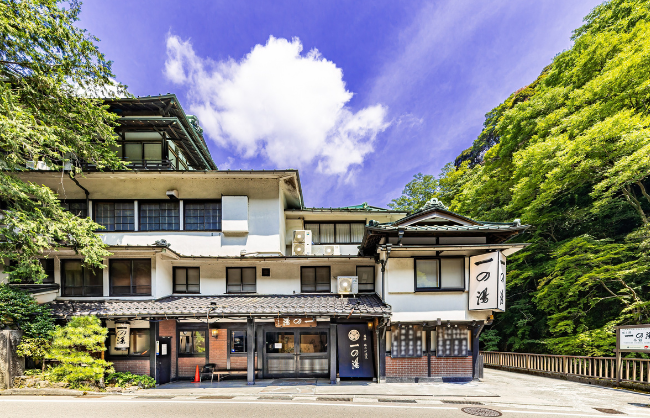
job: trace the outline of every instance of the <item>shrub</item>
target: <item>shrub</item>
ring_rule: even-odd
[[[149,376],[145,375],[139,375],[128,372],[118,372],[110,374],[107,378],[107,383],[115,384],[115,386],[120,387],[138,386],[144,388],[153,388],[156,384],[155,379]]]
[[[57,327],[53,334],[52,346],[47,358],[59,363],[50,369],[50,378],[55,381],[61,381],[68,382],[72,388],[84,387],[90,384],[103,385],[105,374],[115,372],[110,362],[96,358],[96,354],[105,351],[105,341],[108,331],[101,324],[100,320],[93,316],[82,316],[72,318],[68,324],[62,327]]]

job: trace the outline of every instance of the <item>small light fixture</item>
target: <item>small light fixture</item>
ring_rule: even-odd
[[[373,329],[373,322],[370,321],[366,324],[368,324],[368,329],[371,330]]]
[[[218,334],[218,328],[217,330],[216,328],[211,330],[211,334],[213,338],[217,338]]]

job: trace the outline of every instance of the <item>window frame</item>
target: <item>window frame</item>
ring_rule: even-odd
[[[72,259],[60,259],[60,274],[61,296],[64,297],[80,298],[93,297],[103,297],[104,293],[103,288],[104,288],[103,277],[103,269],[99,270],[99,274],[102,280],[101,290],[97,294],[85,295],[85,289],[90,286],[86,285],[88,267],[83,266],[83,259]],[[66,290],[72,287],[76,288],[77,286],[66,286],[65,265],[68,262],[80,262],[82,263],[81,267],[83,276],[83,283],[81,287],[83,295],[67,295]],[[99,287],[98,285],[91,287]]]
[[[55,284],[55,274],[56,266],[55,268],[54,258],[43,257],[38,259],[43,269],[47,276],[47,279],[43,280],[42,284]],[[33,280],[21,280],[20,284],[35,284]],[[15,267],[18,263],[14,260],[10,260],[8,266]]]
[[[152,276],[153,270],[152,265],[151,267],[152,259],[150,258],[117,258],[113,259],[109,259],[108,273],[109,279],[109,293],[110,297],[131,297],[152,296],[152,286],[153,280]],[[126,294],[119,293],[115,293],[113,289],[114,288],[111,274],[113,262],[122,261],[127,261],[127,260],[131,262],[130,277],[130,283],[129,287],[133,290],[134,286],[133,281],[134,280],[133,273],[133,261],[142,261],[147,260],[149,263],[149,293],[146,294],[142,293],[133,293],[133,292]]]
[[[63,199],[61,200],[60,201],[61,205],[64,209],[64,210],[72,213],[76,216],[83,218],[88,217],[89,213],[89,208],[86,200],[74,199]],[[82,216],[70,210],[68,206],[66,209],[63,205],[66,204],[68,205],[73,204],[83,204],[85,207],[84,212],[85,210],[85,215]]]
[[[465,256],[437,257],[414,257],[414,292],[462,292],[466,291],[466,277],[465,264],[462,270],[463,282],[463,287],[442,287],[442,259],[452,259],[465,260]],[[438,286],[434,287],[418,288],[417,283],[417,260],[431,260],[433,259],[438,260]]]
[[[200,271],[200,267],[188,266],[173,266],[173,285],[172,294],[201,294],[201,288],[200,284],[201,280]],[[199,290],[196,292],[190,292],[188,289],[189,283],[187,283],[189,276],[186,271],[186,281],[185,285],[186,291],[177,291],[177,285],[176,281],[177,279],[176,274],[179,269],[183,269],[187,270],[191,269],[195,269],[199,271],[199,284],[198,282]]]
[[[374,265],[357,265],[355,270],[357,277],[361,277],[359,275],[358,269],[361,268],[371,268],[373,271],[373,276],[372,274],[373,279],[372,284],[372,290],[365,290],[363,291],[359,290],[359,293],[375,293],[376,291],[376,279],[375,275],[376,273],[376,269]],[[362,283],[358,282],[359,286]]]
[[[247,356],[248,351],[248,340],[247,329],[244,327],[232,327],[226,329],[228,333],[228,339],[227,344],[228,356],[239,357]],[[232,334],[235,332],[243,332],[245,341],[245,352],[232,352],[234,339]]]
[[[172,200],[152,199],[150,200],[146,199],[144,200],[138,200],[138,231],[149,232],[162,232],[160,231],[169,232],[169,231],[176,232],[181,231],[181,219],[180,200]],[[142,221],[143,217],[143,205],[150,204],[154,204],[156,203],[160,204],[163,203],[176,203],[178,207],[177,215],[178,217],[178,229],[144,229],[144,225]],[[160,225],[160,221],[157,223]]]
[[[100,200],[92,200],[92,220],[97,223],[103,226],[102,224],[97,221],[97,217],[98,211],[97,206],[100,204],[113,204],[113,222],[114,228],[117,223],[115,221],[115,210],[114,205],[117,203],[133,203],[133,229],[123,229],[119,230],[115,229],[111,230],[103,229],[96,230],[101,233],[114,232],[135,232],[137,227],[139,227],[139,221],[135,215],[137,210],[136,205],[136,201],[127,199],[107,200],[104,199]]]
[[[332,245],[336,244],[341,245],[352,245],[361,244],[363,241],[358,241],[342,242],[344,243],[337,242],[337,224],[346,224],[350,225],[350,236],[352,240],[351,224],[362,224],[365,228],[365,222],[361,221],[303,221],[303,227],[308,231],[307,224],[317,224],[319,227],[319,242],[315,242],[312,235],[312,243],[315,245]],[[334,224],[334,235],[333,233],[334,241],[332,242],[320,242],[320,224]]]
[[[300,289],[301,293],[332,293],[332,283],[331,266],[301,266],[300,275]],[[329,290],[325,291],[320,291],[316,290],[318,286],[317,277],[315,271],[315,287],[314,291],[305,291],[303,283],[303,271],[307,268],[311,268],[315,269],[320,268],[328,268],[328,276]]]
[[[241,267],[226,267],[226,294],[253,294],[257,293],[257,267],[245,266]],[[243,270],[240,276],[241,280],[240,287],[242,290],[238,292],[229,291],[229,286],[228,282],[229,278],[229,271],[237,269],[241,270],[246,269],[254,269],[255,273],[254,275],[255,279],[255,291],[243,291],[243,285],[244,287],[243,278]]]
[[[182,213],[183,225],[183,229],[187,231],[204,231],[221,232],[223,227],[223,207],[221,199],[183,199],[183,208]],[[218,223],[219,229],[209,229],[205,228],[205,220],[203,229],[187,229],[187,224],[186,220],[187,216],[187,206],[189,202],[189,204],[196,203],[202,204],[211,203],[218,203],[219,205]]]
[[[178,357],[203,357],[208,358],[209,351],[209,347],[210,333],[209,327],[204,324],[199,324],[195,325],[189,324],[178,324],[176,332],[176,351]],[[187,353],[181,352],[181,344],[180,342],[181,332],[194,332],[199,331],[204,332],[205,336],[205,349],[203,353]]]
[[[135,333],[149,333],[149,346],[148,353],[143,355],[137,355],[131,354],[131,344],[129,345],[128,354],[124,355],[120,355],[110,354],[110,337],[116,335],[115,328],[109,328],[107,336],[105,341],[106,355],[107,359],[119,360],[120,359],[147,359],[150,357],[151,345],[151,341],[155,338],[152,338],[152,328],[130,328],[130,334]]]

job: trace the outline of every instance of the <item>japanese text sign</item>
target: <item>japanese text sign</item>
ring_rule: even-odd
[[[637,325],[635,326],[631,326],[619,327],[617,330],[618,335],[617,336],[618,347],[621,351],[638,352],[650,352],[650,325]]]
[[[338,369],[339,368],[339,377],[355,377],[370,378],[374,377],[373,357],[371,333],[369,332],[367,323],[362,323],[358,324],[337,324]]]
[[[130,324],[126,323],[116,323],[115,326],[116,333],[115,340],[115,348],[122,349],[129,348],[130,334]]]
[[[500,251],[496,251],[476,256],[470,257],[469,301],[469,310],[484,310],[505,311],[506,285],[506,259]]]
[[[281,317],[275,319],[275,326],[280,328],[299,327],[313,327],[317,326],[317,322],[315,318],[288,317]]]

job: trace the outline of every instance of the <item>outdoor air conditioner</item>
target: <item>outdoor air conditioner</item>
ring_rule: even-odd
[[[296,230],[294,231],[293,242],[296,243],[311,243],[311,230]]]
[[[300,242],[295,242],[293,243],[292,244],[292,255],[311,255],[311,242],[299,243]]]
[[[358,294],[358,276],[337,276],[337,292],[340,294]]]
[[[327,256],[336,255],[340,255],[340,246],[338,245],[325,245],[323,251],[324,255]]]

